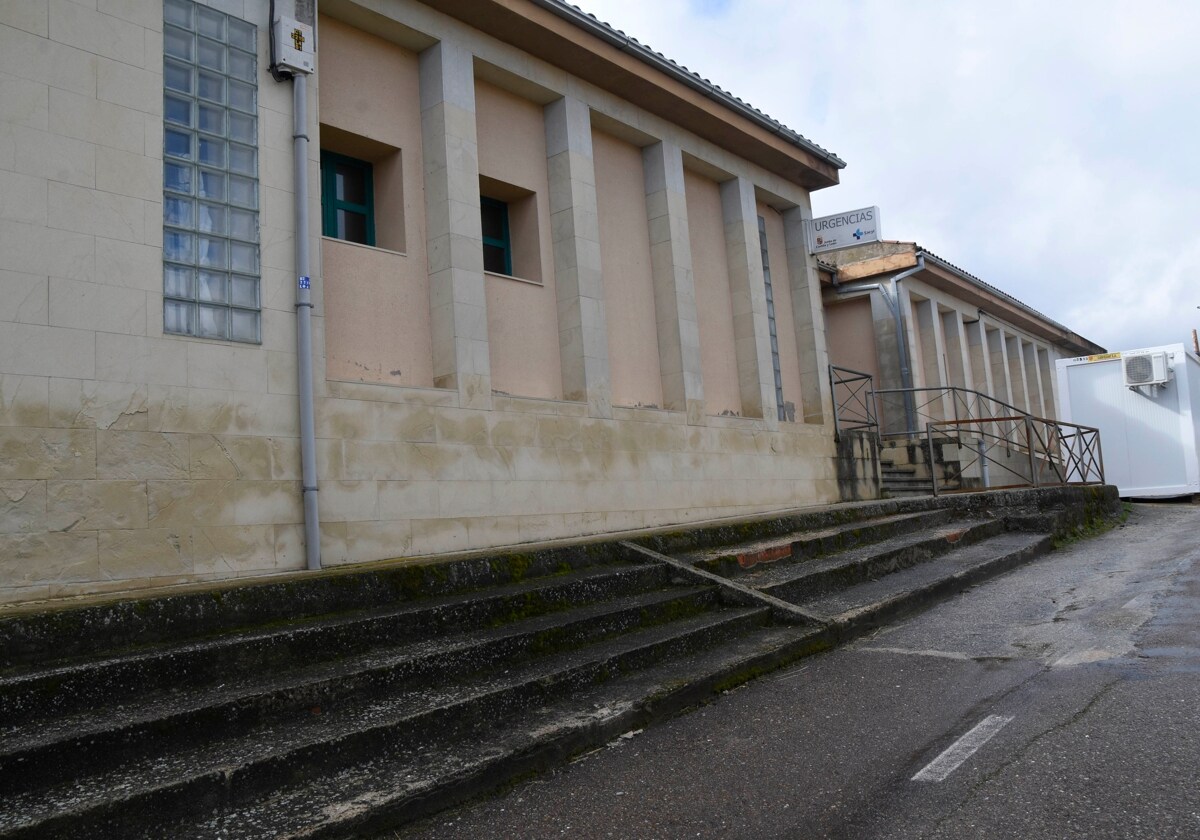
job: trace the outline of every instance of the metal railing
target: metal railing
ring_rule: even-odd
[[[953,457],[957,464],[957,487],[939,486],[937,470],[931,469],[933,494],[991,489],[1100,484],[1104,484],[1104,469],[1099,429],[1024,414],[1011,416],[933,421],[926,423],[926,442],[930,453],[934,452],[934,437],[938,436],[943,460]]]
[[[830,365],[829,371],[833,408],[835,433],[839,435],[845,431],[865,429],[877,430],[879,426],[871,374],[846,368]]]
[[[881,440],[900,438],[921,439],[933,494],[990,489],[1098,484],[1104,484],[1104,466],[1098,429],[1032,415],[1004,401],[973,389],[954,387],[873,390],[871,374],[831,365],[829,370],[836,432],[873,429]]]
[[[998,423],[1000,415],[1032,416],[1025,411],[979,391],[955,386],[901,389],[880,389],[873,392],[875,403],[874,415],[879,421],[882,437],[908,437],[920,434],[928,422],[957,421],[989,418]]]

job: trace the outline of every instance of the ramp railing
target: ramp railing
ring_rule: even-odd
[[[830,365],[829,370],[833,407],[835,433],[840,436],[841,432],[864,429],[878,430],[878,421],[871,374],[846,368]]]
[[[1104,469],[1099,429],[1025,414],[996,417],[931,421],[926,424],[927,445],[932,453],[935,435],[940,440],[943,459],[957,460],[959,477],[955,488],[939,487],[936,470],[932,472],[933,494],[991,489],[1099,484],[1104,484]]]

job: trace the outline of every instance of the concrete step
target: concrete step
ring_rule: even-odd
[[[500,662],[486,680],[453,676],[436,686],[397,691],[373,699],[317,708],[292,720],[267,722],[233,738],[222,738],[218,729],[209,740],[188,748],[158,752],[150,742],[143,757],[104,772],[81,775],[62,785],[6,796],[0,808],[0,838],[70,836],[95,838],[162,837],[162,823],[183,816],[199,819],[270,798],[289,783],[342,771],[385,751],[401,754],[471,734],[479,727],[520,715],[617,675],[700,650],[767,623],[769,612],[766,608],[727,608],[629,633],[512,667]]]
[[[768,627],[753,630],[722,645],[621,677],[530,712],[499,731],[485,731],[455,742],[426,744],[418,753],[390,749],[370,761],[309,783],[293,785],[271,798],[209,820],[165,826],[163,835],[179,840],[255,840],[266,837],[342,838],[374,835],[496,789],[503,781],[553,766],[578,753],[672,715],[721,691],[829,646],[829,633],[808,628]]]
[[[979,541],[1005,532],[1005,523],[998,519],[968,520],[943,525],[931,530],[897,536],[881,542],[844,551],[828,557],[807,562],[780,564],[751,573],[740,580],[744,584],[783,600],[799,604],[820,595],[846,589],[918,564]]]
[[[176,691],[227,680],[241,673],[263,673],[361,654],[394,644],[398,638],[410,644],[440,633],[549,612],[627,594],[647,591],[667,584],[667,574],[661,566],[616,562],[604,567],[589,567],[463,594],[441,595],[371,610],[356,610],[323,617],[270,623],[259,629],[229,632],[211,638],[172,645],[160,643],[139,651],[110,654],[99,648],[92,659],[53,667],[35,667],[0,677],[0,727],[12,727],[32,718],[39,719],[122,703],[165,688]]]
[[[802,532],[764,540],[755,540],[731,546],[683,553],[675,556],[696,566],[726,577],[735,577],[766,564],[818,557],[860,545],[876,542],[898,535],[929,529],[950,521],[953,512],[944,509],[900,514],[857,521],[818,530]]]
[[[412,644],[303,666],[285,672],[259,671],[230,675],[222,683],[184,692],[172,690],[149,692],[126,704],[67,716],[43,718],[5,730],[0,746],[0,796],[65,781],[85,766],[97,771],[110,769],[136,758],[151,742],[157,752],[185,748],[210,739],[214,729],[226,738],[264,723],[307,713],[314,707],[327,706],[419,684],[445,672],[464,677],[502,662],[516,664],[551,651],[569,648],[644,627],[699,614],[716,606],[716,588],[695,586],[640,593],[494,627],[458,632]]]
[[[932,490],[930,487],[920,488],[892,488],[884,487],[884,497],[890,499],[903,499],[927,497],[932,497]]]
[[[921,564],[853,588],[806,599],[801,603],[806,609],[855,633],[867,631],[901,615],[919,610],[940,599],[1048,553],[1052,547],[1052,538],[1048,534],[1013,532],[1006,532]]]
[[[665,529],[637,540],[657,553],[737,565],[735,581],[666,557],[651,560],[619,541],[408,567],[333,572],[269,584],[123,601],[0,620],[0,837],[177,838],[344,837],[386,828],[469,798],[713,696],[715,692],[835,643],[1045,550],[1048,538],[1005,530],[1006,519],[984,519],[997,501],[1020,518],[1017,528],[1062,527],[1053,490],[860,504],[725,521],[694,529]],[[793,614],[744,585],[753,581],[766,593],[786,595],[808,612]],[[750,552],[758,559],[747,571],[737,558]]]
[[[365,612],[419,599],[459,594],[611,564],[613,544],[604,542],[524,554],[409,565],[381,565],[353,571],[334,569],[309,575],[300,580],[222,586],[157,597],[134,598],[115,596],[91,605],[30,612],[0,619],[0,675],[25,666],[93,659],[98,651],[138,651],[160,643],[177,644],[186,639],[205,639],[223,633],[259,628],[273,622],[290,622],[352,611]]]

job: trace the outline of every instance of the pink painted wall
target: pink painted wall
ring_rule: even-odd
[[[320,21],[323,52],[339,57],[320,68],[319,85],[322,148],[372,161],[374,170],[377,249],[328,239],[321,239],[328,379],[432,387],[432,359],[424,224],[418,60],[412,52],[323,16]]]
[[[322,248],[326,285],[328,378],[412,386],[432,387],[433,383],[428,284],[401,281],[400,276],[408,261],[403,255],[333,239],[324,239]]]
[[[602,132],[593,131],[593,142],[603,279],[613,404],[624,406],[648,405],[662,407],[663,401],[642,155],[638,147]]]
[[[490,196],[510,203],[510,229],[513,242],[514,274],[530,282],[489,274],[485,278],[492,386],[494,390],[521,396],[562,399],[562,388],[559,343],[550,228],[544,121],[542,107],[476,78],[476,109],[480,176],[489,182]]]
[[[870,300],[866,296],[825,306],[826,335],[830,364],[872,374],[875,387],[881,387],[878,366],[878,359]]]
[[[701,362],[706,412],[713,415],[729,412],[740,414],[742,409],[738,379],[727,255],[719,185],[714,181],[685,169],[685,191],[701,351]]]
[[[792,402],[796,407],[796,415],[799,421],[803,421],[800,397],[801,391],[799,358],[792,304],[783,222],[780,214],[768,205],[760,203],[756,206],[758,215],[764,218],[768,243],[768,254],[771,273],[784,400]]]

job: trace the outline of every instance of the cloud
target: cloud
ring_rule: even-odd
[[[1112,0],[1061,2],[958,0],[819,2],[783,0],[657,0],[579,0],[583,8],[734,93],[849,162],[840,185],[813,195],[815,212],[826,213],[878,203],[885,236],[917,242],[1099,343],[1115,350],[1185,340],[1200,322],[1200,284],[1188,276],[1198,257],[1195,210],[1200,207],[1200,157],[1192,148],[1200,131],[1200,52],[1193,45],[1200,28],[1200,4],[1184,0],[1137,4]]]

